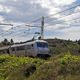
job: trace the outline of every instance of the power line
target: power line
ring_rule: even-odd
[[[53,16],[57,14],[62,13],[66,11],[70,10],[78,6],[80,6],[80,4],[76,5],[72,7],[59,12],[52,14],[48,16],[43,17],[45,18],[49,18],[47,17]],[[40,21],[38,20],[41,20],[41,17],[39,18],[34,20],[29,23]],[[10,24],[0,23],[0,25],[8,25],[13,26],[13,24]],[[33,26],[32,25],[32,27],[33,27]]]
[[[68,20],[70,23],[71,21],[75,21],[75,20],[80,19],[80,18],[77,18],[72,20]],[[18,34],[23,33],[19,31],[22,31],[22,30],[19,30],[17,32],[19,32]],[[13,32],[7,35],[11,35],[14,34],[15,32]],[[7,34],[2,36],[6,36]],[[17,34],[13,35],[16,36]],[[25,31],[23,31],[24,33],[26,30]],[[62,22],[65,23],[65,22]],[[4,33],[1,33],[4,34]],[[49,26],[47,25],[47,26]],[[79,26],[79,25],[78,25]],[[28,30],[27,30],[28,31]],[[33,33],[32,34],[33,34]]]
[[[78,7],[76,6],[80,6],[80,2],[79,4],[69,8],[59,12],[49,15],[50,16],[46,16],[43,18],[48,18],[52,16],[55,16],[56,15],[64,12],[72,9]]]
[[[75,21],[75,20],[80,19],[80,17],[70,20],[69,20],[65,22],[63,22],[63,23]],[[46,26],[50,26],[48,25],[50,24],[46,25]],[[59,23],[58,22],[58,24],[59,24]]]
[[[33,27],[34,28],[34,27],[40,28],[41,26],[24,25],[27,26],[29,28],[28,30],[23,31],[23,33],[26,33],[26,31],[30,31],[30,27]],[[16,33],[13,31],[5,35],[3,32],[1,35],[7,36],[6,35],[12,35],[12,34]],[[10,30],[14,30],[14,28],[16,28],[16,27],[20,27],[21,25],[15,27],[11,27],[11,29],[9,29],[7,32],[9,32]],[[22,30],[19,30],[17,31],[18,34],[22,33]],[[24,29],[23,29],[24,30]]]
[[[72,7],[59,12],[48,16],[43,17],[46,18],[59,14],[72,9],[78,6],[80,6],[80,4],[77,5]],[[40,18],[37,19],[30,22],[33,23],[38,21],[42,19]],[[34,27],[42,27],[40,26],[35,26],[31,25],[33,26],[29,25],[25,25],[25,26]],[[0,25],[7,25],[14,26],[11,24],[3,24],[1,23]],[[62,17],[61,16],[61,18],[62,18]],[[19,26],[18,25],[18,27],[19,27]]]
[[[52,16],[55,16],[56,15],[64,12],[72,9],[78,7],[76,6],[80,6],[80,3],[78,3],[78,4],[72,7],[66,9],[62,11],[52,14],[48,16],[44,16],[44,18],[48,18]],[[41,17],[37,19],[30,22],[31,23],[37,22],[42,19],[41,18]]]
[[[47,23],[54,22],[58,22],[58,20],[72,15],[74,14],[69,14],[71,15],[59,17],[59,19],[57,20],[51,20]],[[79,13],[80,11],[76,12],[74,13]]]
[[[71,20],[66,21],[68,22],[69,21],[69,22],[74,21],[78,19],[80,19],[80,17],[75,19]],[[23,31],[21,30],[17,31],[18,32],[20,32],[16,34],[16,35],[21,33],[23,33],[18,31]],[[8,35],[11,35],[15,33],[15,32],[11,33]],[[33,33],[28,33],[31,34],[35,34]],[[23,30],[24,34],[25,32]],[[63,23],[65,23],[64,21]],[[76,24],[75,26],[77,26]],[[80,26],[79,24],[78,26]],[[48,26],[48,25],[47,24],[47,26]],[[28,30],[27,29],[27,31],[28,31]],[[2,32],[2,34],[3,34],[3,33]]]
[[[30,31],[30,27],[33,27],[34,28],[34,27],[37,27],[40,28],[41,26],[30,26],[30,25],[24,25],[28,27],[28,30],[25,31]],[[18,30],[17,32],[22,31],[22,30]],[[13,30],[14,28],[10,29]],[[19,27],[19,26],[16,26]],[[23,30],[25,30],[23,29]]]
[[[55,16],[56,15],[64,12],[72,9],[78,7],[76,6],[80,6],[80,3],[74,6],[64,10],[56,13],[54,14],[48,15],[50,16],[46,16],[43,18],[48,18],[52,16]],[[36,22],[42,18],[38,18],[40,19],[37,19],[31,22]],[[64,17],[59,17],[62,18]],[[34,27],[33,25],[32,27]]]
[[[30,22],[31,23],[37,22],[41,20],[41,18],[39,18]]]
[[[74,14],[69,14],[71,15],[66,16],[62,16],[58,18],[60,19],[56,18],[57,19],[59,19],[57,20],[70,16]],[[47,22],[58,21],[56,20],[51,20],[53,21],[49,21]],[[78,12],[74,12],[75,15],[75,13],[79,13],[80,11],[76,11]]]
[[[78,6],[80,6],[80,3],[77,3],[79,4],[72,7],[59,12],[52,14],[48,16],[44,16],[44,18],[46,18],[59,14],[72,9]],[[36,22],[42,19],[41,18],[41,17],[37,19],[31,21],[30,23]],[[10,24],[0,23],[0,25],[8,25],[13,26],[13,24]]]
[[[11,30],[13,30],[14,28],[8,30],[8,31],[5,31],[5,33],[2,33],[0,35],[6,36],[6,35],[11,35],[14,34],[16,29],[14,31],[11,31]],[[21,29],[16,32],[19,33],[22,32],[22,30],[25,30],[25,31],[23,31],[24,33],[25,31],[29,31],[30,29],[26,30],[25,29]],[[10,31],[10,32],[9,32]],[[6,33],[6,34],[5,34]]]

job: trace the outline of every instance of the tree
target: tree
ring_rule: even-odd
[[[11,46],[13,43],[14,45],[14,42],[12,38],[10,41]]]
[[[3,42],[2,41],[3,45],[8,45],[9,43],[7,39],[5,38]]]

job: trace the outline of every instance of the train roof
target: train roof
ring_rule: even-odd
[[[42,42],[47,43],[47,41],[41,40],[37,40],[29,42],[28,42],[21,44],[15,44],[10,47],[21,46],[22,46],[30,44],[33,44],[37,42]]]
[[[11,46],[7,46],[5,47],[1,47],[0,50],[5,50],[9,48]]]
[[[30,44],[33,44],[37,42],[42,42],[47,43],[47,41],[41,40],[36,40],[34,41],[28,42],[21,44],[15,44],[11,46],[1,47],[0,50],[10,49],[8,48],[11,47],[22,46]]]
[[[33,42],[45,42],[46,43],[48,41],[42,40],[36,40]]]

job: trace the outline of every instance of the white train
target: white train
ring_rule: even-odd
[[[22,44],[17,44],[10,46],[0,48],[0,53],[7,53],[12,55],[23,56],[30,56],[34,57],[39,56],[37,57],[46,56],[50,56],[49,52],[48,43],[46,41],[42,40],[37,40],[29,42]]]

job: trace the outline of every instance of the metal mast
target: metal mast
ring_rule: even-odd
[[[42,17],[41,26],[41,39],[44,39],[44,17]]]

